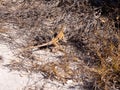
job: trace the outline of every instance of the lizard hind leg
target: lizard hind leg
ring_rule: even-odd
[[[54,46],[56,46],[52,49],[52,53],[53,51],[54,53],[59,51],[64,53],[65,51],[62,47],[57,41],[55,44],[54,42]]]

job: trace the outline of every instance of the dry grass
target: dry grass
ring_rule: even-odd
[[[99,67],[96,69],[100,79],[98,79],[97,83],[99,88],[103,87],[104,90],[120,89],[119,85],[120,81],[120,76],[119,78],[120,74],[120,46],[119,48],[120,44],[120,39],[117,35],[118,38],[115,38],[119,41],[106,40],[104,39],[106,38],[102,39],[103,43],[103,47],[101,48],[95,48],[95,52],[97,53],[97,57],[98,56],[101,63]]]
[[[113,8],[107,11],[108,16],[103,12],[101,8],[93,7],[87,2],[89,0],[83,0],[79,1],[73,0],[36,0],[28,2],[27,0],[22,1],[15,11],[13,7],[12,8],[12,3],[6,2],[9,8],[7,10],[4,8],[0,13],[4,15],[0,17],[0,23],[5,23],[3,22],[11,23],[18,28],[16,37],[17,39],[17,35],[25,41],[21,43],[16,43],[21,46],[16,49],[24,48],[28,46],[32,46],[32,49],[37,47],[38,49],[36,51],[30,50],[26,50],[17,54],[18,60],[12,60],[10,64],[6,65],[9,69],[13,70],[31,72],[38,73],[42,73],[45,78],[53,80],[56,80],[65,84],[69,80],[79,83],[83,82],[83,88],[90,90],[113,90],[120,89],[120,37],[119,18],[120,20],[119,14],[116,13],[119,10],[115,8],[115,13],[115,17],[111,11]],[[50,55],[54,53],[57,56],[50,61],[49,62],[49,57],[44,56],[44,61],[41,54],[37,56],[35,52],[39,51],[39,54],[43,50],[50,50],[50,49],[54,50],[54,47],[39,48],[39,45],[45,46],[41,44],[48,42],[52,42],[53,45],[58,45],[56,52],[49,52]],[[58,34],[59,30],[58,27],[63,24],[67,27],[63,32],[63,28]],[[62,48],[62,55],[56,54],[60,51],[58,47]],[[14,42],[16,39],[11,43],[10,47],[15,47]],[[64,36],[67,42],[61,42]],[[0,29],[0,33],[4,33],[3,30]],[[54,37],[56,33],[58,33],[55,39]],[[59,46],[58,43],[59,42]]]

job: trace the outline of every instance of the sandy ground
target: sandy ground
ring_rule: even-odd
[[[68,80],[66,84],[64,85],[61,83],[57,81],[52,81],[48,79],[44,79],[42,74],[40,73],[32,73],[21,71],[22,72],[16,71],[11,71],[7,68],[3,66],[7,64],[8,64],[12,61],[10,60],[16,59],[16,58],[8,47],[8,46],[3,43],[1,43],[0,46],[0,54],[1,58],[0,65],[0,90],[39,90],[43,88],[45,89],[43,90],[78,90],[80,87],[75,89],[68,89],[68,87],[73,86],[78,83],[74,83],[72,80]],[[44,56],[44,55],[48,57],[52,57],[51,56],[53,57],[51,53],[51,55],[49,54],[45,51],[41,51],[42,54],[43,52],[43,58]],[[49,58],[49,63],[53,58],[51,59]],[[39,52],[35,52],[36,54]],[[81,81],[81,85],[82,85],[82,83]],[[81,88],[83,87],[81,86]]]
[[[15,58],[10,50],[7,46],[8,45],[0,44],[0,56],[2,56],[2,59],[0,65],[0,83],[1,87],[0,85],[0,90],[22,90],[20,88],[26,85],[26,83],[28,80],[26,76],[22,77],[20,77],[19,72],[10,72],[10,70],[9,70],[2,65],[4,65],[9,63],[10,61],[11,60]]]

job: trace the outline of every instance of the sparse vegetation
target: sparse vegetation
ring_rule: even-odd
[[[111,0],[112,3],[108,4],[107,0],[23,0],[15,1],[13,4],[11,0],[6,1],[2,0],[0,11],[0,35],[4,32],[4,28],[6,33],[9,37],[5,38],[4,42],[9,44],[10,47],[16,55],[16,60],[11,60],[10,64],[4,65],[11,70],[24,71],[28,72],[41,73],[45,79],[49,79],[58,81],[62,83],[66,84],[68,80],[72,80],[74,82],[78,83],[79,89],[80,90],[80,83],[83,82],[83,90],[119,90],[120,88],[120,27],[120,13],[119,8],[120,0]],[[52,40],[54,40],[52,44],[57,44],[57,48],[53,46],[47,46],[43,48],[37,47]],[[66,29],[59,34],[59,27],[64,24]],[[6,23],[12,24],[17,29],[13,29],[7,30],[10,25],[7,26]],[[28,47],[29,49],[24,50],[19,52],[19,49],[24,48]],[[37,50],[32,51],[30,47],[31,45],[33,50],[36,46]],[[56,37],[57,35],[60,36],[56,41]],[[62,40],[63,35],[66,41]],[[73,89],[78,86],[72,86]],[[44,52],[41,54],[42,51],[46,51]],[[114,7],[114,3],[116,4]],[[59,46],[58,44],[59,40]]]

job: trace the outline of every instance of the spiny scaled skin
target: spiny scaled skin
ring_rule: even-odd
[[[58,35],[49,42],[42,44],[43,45],[31,46],[24,49],[24,50],[33,49],[42,47],[52,45],[58,46],[59,45],[58,42],[64,38],[64,32],[65,26],[63,24],[62,26],[59,33],[58,34]]]

